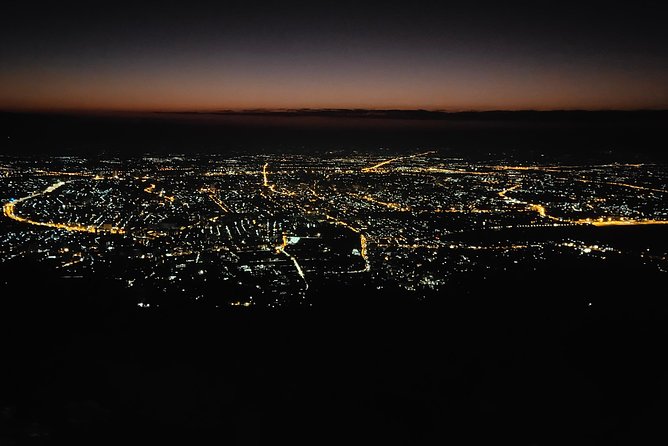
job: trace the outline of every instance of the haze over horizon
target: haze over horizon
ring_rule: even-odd
[[[263,109],[336,108],[449,110],[668,109],[668,51],[665,44],[668,32],[662,22],[662,7],[654,2],[639,2],[625,9],[603,2],[541,4],[524,2],[455,4],[428,1],[409,4],[394,2],[296,2],[192,2],[187,5],[166,2],[117,2],[104,8],[74,1],[38,5],[9,0],[1,18],[0,81],[0,111],[208,111],[222,109]]]

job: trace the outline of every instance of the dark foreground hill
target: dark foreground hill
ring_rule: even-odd
[[[115,284],[91,281],[61,280],[36,267],[3,271],[0,314],[3,349],[0,373],[0,444],[157,444],[169,439],[194,444],[324,444],[590,444],[639,444],[666,439],[665,420],[668,415],[668,372],[663,359],[667,335],[668,308],[661,294],[664,276],[630,271],[543,270],[531,276],[496,276],[441,293],[420,304],[398,291],[334,290],[309,309],[224,311],[173,302],[156,310],[140,308]]]

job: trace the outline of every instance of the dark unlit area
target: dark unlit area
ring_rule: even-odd
[[[583,271],[563,269],[537,272],[534,276],[501,275],[432,297],[428,302],[417,303],[399,292],[351,293],[336,300],[323,295],[312,309],[229,311],[173,303],[154,310],[140,308],[113,283],[63,280],[40,271],[40,284],[19,273],[3,276],[2,329],[4,347],[1,387],[0,437],[5,444],[116,444],[123,442],[176,440],[199,443],[207,439],[233,444],[373,442],[387,444],[480,443],[506,440],[518,444],[623,444],[666,435],[661,426],[666,413],[668,373],[661,354],[666,338],[666,307],[656,292],[663,275],[631,272],[623,280],[602,280],[619,271]]]

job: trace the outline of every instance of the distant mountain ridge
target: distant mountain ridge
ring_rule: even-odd
[[[183,115],[218,115],[241,116],[294,117],[326,117],[349,118],[390,119],[430,120],[499,120],[530,119],[569,120],[576,119],[593,120],[664,119],[668,117],[668,110],[539,110],[498,110],[476,111],[460,111],[413,109],[375,109],[353,108],[310,108],[288,109],[259,109],[243,109],[239,110],[229,109],[206,111],[191,110],[185,111],[155,111],[156,114]]]

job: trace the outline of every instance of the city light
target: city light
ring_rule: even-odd
[[[8,261],[31,249],[71,276],[92,275],[110,267],[128,287],[182,292],[200,300],[208,282],[230,283],[229,306],[247,306],[252,295],[254,304],[274,307],[310,300],[328,283],[362,282],[383,287],[392,284],[415,293],[447,287],[453,275],[546,261],[560,256],[593,256],[603,262],[611,256],[631,255],[625,248],[580,240],[574,235],[565,239],[563,235],[515,240],[503,231],[530,230],[535,234],[562,227],[566,230],[661,225],[668,224],[668,209],[665,202],[666,167],[656,164],[561,165],[557,163],[526,165],[473,162],[443,157],[436,150],[392,157],[364,154],[342,156],[337,154],[218,157],[179,156],[179,164],[166,166],[172,158],[117,159],[111,169],[102,164],[90,168],[73,156],[70,169],[49,169],[49,158],[28,167],[6,157],[2,192],[4,218],[14,226],[6,226],[0,257]],[[667,267],[664,255],[643,256],[642,262],[654,262],[659,269]]]

